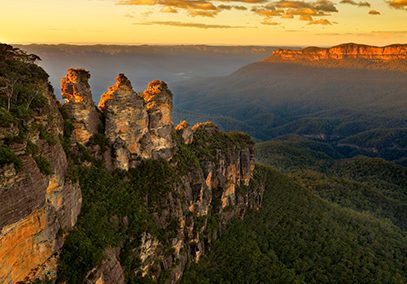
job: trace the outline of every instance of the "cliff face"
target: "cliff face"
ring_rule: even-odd
[[[328,48],[308,47],[301,50],[278,49],[274,51],[270,57],[265,59],[266,62],[283,62],[296,63],[310,65],[334,67],[354,67],[378,69],[385,69],[406,71],[406,68],[402,67],[406,65],[407,55],[407,45],[392,45],[381,47],[370,46],[350,43],[351,44],[344,44]]]
[[[131,280],[137,282],[158,281],[162,283],[174,283],[178,281],[187,265],[199,261],[202,255],[206,254],[216,240],[228,226],[232,219],[243,218],[248,209],[260,209],[264,189],[264,185],[256,183],[252,181],[254,170],[254,144],[249,137],[242,134],[224,134],[211,122],[196,124],[193,128],[193,141],[189,144],[184,143],[181,132],[175,135],[177,141],[174,155],[170,162],[170,168],[174,170],[173,174],[176,178],[170,186],[171,190],[162,192],[158,195],[153,195],[153,189],[145,194],[145,204],[148,216],[156,229],[144,229],[141,233],[138,246],[132,249],[128,247],[128,240],[123,241],[119,247],[114,248],[115,255],[110,248],[105,251],[105,257],[101,264],[93,269],[92,275],[86,279],[94,283],[123,283],[123,271],[128,271]],[[135,258],[140,261],[135,265],[130,267],[125,257]],[[116,268],[110,270],[106,270],[106,265]],[[132,224],[127,221],[125,226],[131,228]]]
[[[55,277],[56,267],[55,255],[60,251],[64,241],[64,237],[75,225],[81,206],[81,193],[78,182],[73,182],[66,178],[68,164],[66,155],[58,137],[63,134],[63,121],[55,98],[50,87],[47,82],[47,78],[41,75],[41,70],[30,61],[24,65],[18,65],[20,69],[13,70],[13,75],[1,74],[1,76],[17,76],[8,78],[14,80],[22,88],[18,96],[10,103],[9,122],[2,121],[0,128],[0,145],[1,149],[0,180],[0,283],[13,283],[34,278],[41,278],[45,276]],[[35,81],[23,76],[26,67]],[[7,64],[11,61],[6,59],[2,63]],[[4,109],[0,106],[2,113],[6,113]],[[14,157],[10,161],[7,157]],[[37,90],[29,92],[24,90]],[[9,65],[13,68],[17,65]],[[25,99],[31,98],[31,102]]]
[[[181,175],[180,181],[175,187],[173,191],[162,196],[159,201],[160,209],[154,217],[154,221],[163,228],[167,227],[173,219],[177,225],[172,238],[168,240],[160,240],[148,232],[144,232],[139,252],[141,264],[137,272],[143,277],[148,277],[152,279],[163,279],[167,282],[175,282],[181,277],[186,265],[192,262],[198,262],[201,256],[207,252],[233,218],[243,218],[247,210],[251,208],[258,209],[261,204],[263,189],[262,185],[254,185],[248,187],[254,171],[254,143],[250,142],[239,144],[234,142],[232,138],[222,133],[211,123],[205,123],[194,126],[194,141],[191,146],[182,146],[187,148],[212,149],[211,157],[201,157],[197,159],[199,165],[194,167],[188,166],[188,173]],[[178,167],[177,161],[173,161],[175,167]],[[167,278],[162,277],[163,272],[167,274]],[[168,252],[168,247],[173,247],[172,251]],[[242,136],[243,140],[248,138]],[[218,142],[224,146],[219,146]]]

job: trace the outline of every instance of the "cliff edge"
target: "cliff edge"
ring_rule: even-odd
[[[351,43],[334,46],[330,48],[308,47],[300,50],[280,49],[275,50],[270,57],[263,60],[265,62],[272,62],[276,63],[280,62],[287,63],[291,63],[324,67],[366,68],[370,69],[400,71],[407,72],[406,64],[407,60],[407,45],[403,44],[397,44],[380,47]]]

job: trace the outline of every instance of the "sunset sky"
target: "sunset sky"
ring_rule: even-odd
[[[347,42],[354,42],[378,45],[384,45],[392,43],[407,43],[407,0],[372,0],[362,1],[352,0],[280,1],[258,0],[226,0],[220,1],[202,0],[20,0],[0,0],[0,42],[13,43],[63,43],[86,44],[100,43],[119,44],[175,44],[250,45],[319,45],[324,46]]]

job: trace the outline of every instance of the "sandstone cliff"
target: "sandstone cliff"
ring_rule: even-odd
[[[5,78],[15,81],[21,89],[18,95],[12,100],[8,111],[3,108],[2,102],[3,97],[0,93],[0,111],[9,118],[1,121],[0,128],[0,165],[0,283],[14,283],[35,278],[56,277],[56,262],[55,258],[62,246],[66,235],[75,225],[81,206],[81,192],[79,188],[79,184],[66,178],[68,167],[67,158],[59,139],[64,129],[62,116],[59,111],[57,102],[48,83],[46,74],[30,60],[22,64],[15,64],[16,60],[22,60],[23,54],[18,54],[7,59],[1,58],[3,66],[9,66],[11,72],[0,74]],[[30,77],[25,76],[28,69]]]
[[[407,57],[407,45],[392,45],[380,47],[350,43],[336,46],[329,48],[309,47],[299,50],[278,49],[273,51],[272,55],[264,60],[266,62],[284,62],[302,64],[323,67],[351,67],[373,69],[384,70],[407,71],[406,65]]]

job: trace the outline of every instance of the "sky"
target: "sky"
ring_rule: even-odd
[[[369,0],[365,1],[351,0],[278,1],[266,0],[175,0],[0,0],[0,42],[26,44],[30,43],[109,44],[160,44],[164,45],[181,44],[235,45],[305,46],[309,45],[328,46],[348,42],[355,42],[381,46],[396,43],[407,43],[407,0]]]

